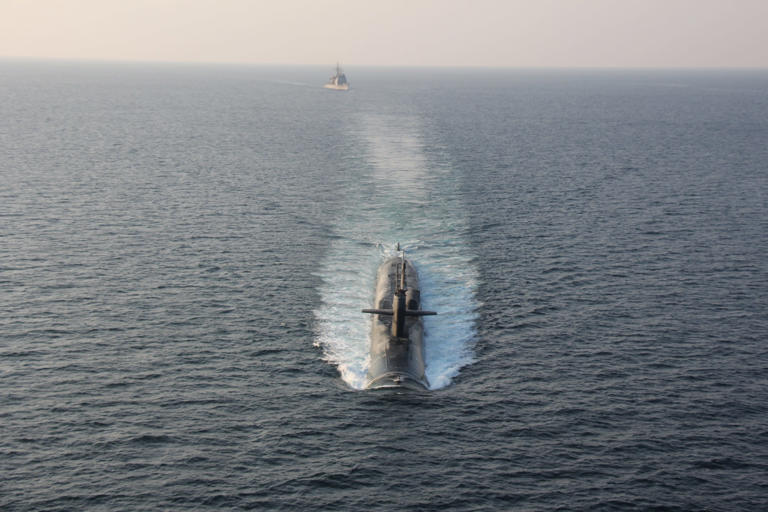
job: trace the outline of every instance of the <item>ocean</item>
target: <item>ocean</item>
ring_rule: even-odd
[[[0,61],[0,509],[5,511],[134,510],[492,511],[501,510],[760,510],[768,507],[768,70],[613,70],[348,68],[349,92],[322,89],[332,68],[20,61]],[[440,314],[425,318],[428,391],[363,390],[370,318],[359,310],[372,305],[376,268],[400,243],[421,273],[423,306]]]

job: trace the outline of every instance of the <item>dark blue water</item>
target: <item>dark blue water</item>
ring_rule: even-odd
[[[321,89],[328,69],[4,62],[0,66],[0,507],[4,510],[553,510],[759,510],[768,506],[768,73],[761,71],[496,71],[350,69],[347,94]],[[368,318],[357,312],[371,301],[375,268],[399,240],[420,270],[425,290],[424,307],[442,312],[427,323],[427,373],[433,389],[424,394],[360,391],[365,365]]]

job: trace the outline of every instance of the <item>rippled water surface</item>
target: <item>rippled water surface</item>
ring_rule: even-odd
[[[3,510],[598,510],[757,510],[768,508],[768,111],[768,73],[760,71],[493,71],[348,69],[352,89],[346,93],[321,89],[326,69],[2,62],[0,78],[0,505]],[[425,307],[441,313],[426,320],[428,393],[363,391],[369,319],[358,311],[371,304],[376,266],[401,242],[421,273]]]

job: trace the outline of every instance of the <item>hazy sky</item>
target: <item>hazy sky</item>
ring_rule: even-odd
[[[338,60],[347,65],[401,65],[547,67],[768,67],[768,0],[310,0],[0,0],[0,57],[24,57],[159,61],[235,62],[332,65]]]

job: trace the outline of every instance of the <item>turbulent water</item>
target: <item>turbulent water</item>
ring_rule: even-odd
[[[373,294],[377,267],[388,257],[394,256],[396,243],[419,265],[424,308],[439,309],[441,319],[425,318],[427,379],[433,389],[448,385],[461,367],[471,361],[471,345],[474,340],[477,304],[476,293],[477,271],[473,262],[474,256],[468,237],[468,216],[461,197],[455,190],[456,176],[448,165],[439,161],[429,162],[418,121],[407,115],[383,118],[364,114],[357,120],[351,119],[348,136],[363,148],[365,164],[357,166],[334,226],[335,237],[325,258],[322,272],[321,305],[317,312],[319,333],[318,344],[324,348],[328,360],[338,365],[344,380],[355,389],[362,389],[367,371],[370,319],[360,317],[360,308],[373,307]]]
[[[760,71],[349,70],[350,92],[324,90],[324,68],[135,65],[0,61],[0,510],[394,510],[759,510],[768,507],[768,314],[768,73]],[[420,272],[424,307],[441,313],[425,319],[428,392],[364,391],[370,317],[376,268],[400,242]]]

